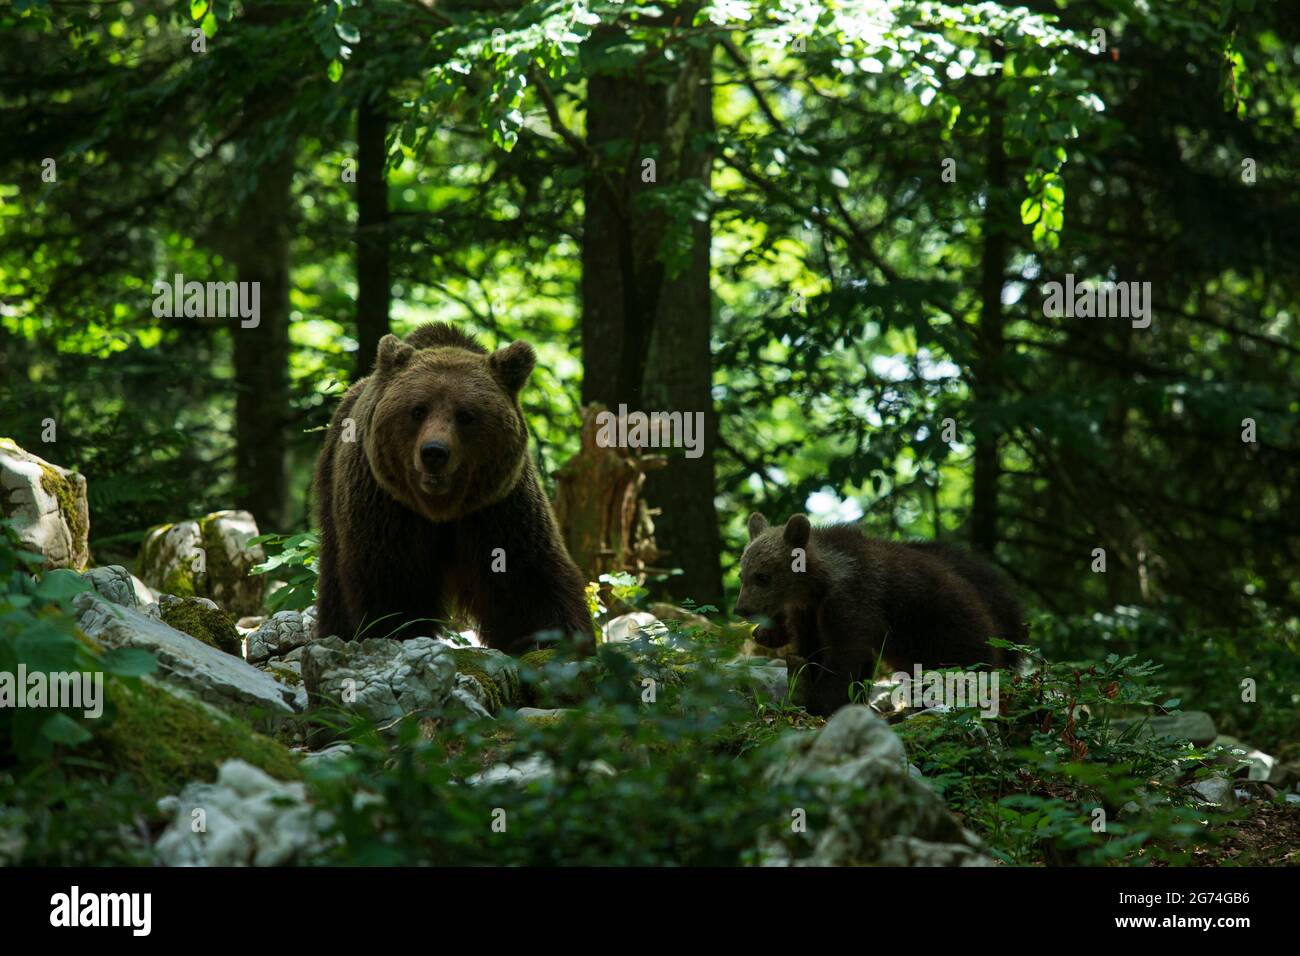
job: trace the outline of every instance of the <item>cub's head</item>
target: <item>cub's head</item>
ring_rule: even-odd
[[[434,521],[451,520],[500,500],[515,486],[526,463],[527,433],[518,395],[536,363],[535,352],[527,343],[518,341],[489,355],[453,346],[418,349],[390,334],[381,339],[372,384],[376,394],[365,435],[365,450],[378,484],[403,504]]]
[[[752,637],[760,644],[771,647],[781,646],[789,640],[780,623],[782,611],[807,606],[811,599],[811,586],[807,576],[807,560],[810,543],[811,528],[808,518],[801,514],[794,515],[782,526],[770,526],[763,515],[756,513],[750,516],[748,523],[749,541],[740,561],[741,588],[735,610],[738,616],[760,622]]]

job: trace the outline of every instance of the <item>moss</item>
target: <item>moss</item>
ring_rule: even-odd
[[[182,561],[176,564],[165,576],[162,583],[161,592],[179,597],[190,598],[197,596],[197,591],[194,579],[194,572]]]
[[[283,683],[292,686],[296,686],[302,683],[302,679],[301,675],[291,669],[273,664],[270,664],[262,669],[271,676]]]
[[[529,715],[523,718],[530,724],[535,726],[548,727],[556,725],[564,721],[569,715],[565,713],[558,714],[536,715]]]
[[[537,669],[541,669],[552,660],[557,652],[556,648],[544,648],[528,652],[520,656],[519,660],[520,664]]]
[[[77,490],[72,480],[64,476],[47,464],[42,463],[40,483],[44,491],[56,500],[60,513],[69,529],[73,551],[78,550],[78,543],[85,539],[88,529],[78,506]],[[76,560],[75,553],[69,557],[75,564]]]
[[[208,590],[212,593],[216,582],[235,582],[243,573],[233,567],[220,536],[217,532],[215,526],[217,514],[213,513],[198,519],[200,546],[205,554]],[[232,595],[224,595],[227,603]]]
[[[240,656],[241,640],[235,625],[235,617],[228,612],[215,608],[208,607],[196,600],[187,600],[168,604],[160,609],[163,622],[176,629],[180,630],[217,649],[236,656]]]
[[[219,714],[202,704],[174,694],[149,681],[141,682],[136,690],[118,681],[110,681],[106,689],[111,715],[109,724],[98,733],[95,744],[101,757],[112,769],[126,772],[152,794],[159,796],[178,791],[185,783],[193,780],[214,781],[219,766],[228,759],[242,759],[280,780],[298,779],[299,771],[294,756],[285,746],[257,733],[239,719]]]
[[[474,678],[482,686],[486,699],[486,704],[490,712],[495,714],[505,707],[515,705],[520,697],[520,687],[518,675],[513,669],[507,669],[500,672],[505,679],[505,686],[493,678],[482,665],[486,655],[480,650],[473,648],[453,648],[451,652],[458,672]]]

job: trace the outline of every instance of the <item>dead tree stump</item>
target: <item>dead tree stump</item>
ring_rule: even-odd
[[[662,455],[642,455],[629,448],[603,447],[598,442],[597,415],[605,410],[603,405],[593,404],[582,407],[581,449],[560,468],[556,476],[555,512],[570,555],[589,580],[597,580],[601,574],[616,572],[632,573],[643,583],[647,574],[661,571],[653,565],[666,554],[655,547],[653,517],[656,512],[648,507],[642,497],[646,472],[667,465]]]

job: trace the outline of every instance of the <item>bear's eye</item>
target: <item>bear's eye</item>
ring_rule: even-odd
[[[455,414],[455,418],[457,423],[462,426],[467,426],[473,424],[476,418],[474,413],[466,409],[458,409]]]
[[[752,576],[752,581],[755,585],[760,587],[767,586],[770,582],[770,575],[763,573],[757,573]]]
[[[421,421],[426,417],[428,409],[423,405],[416,405],[411,408],[410,413],[411,418],[416,421]]]

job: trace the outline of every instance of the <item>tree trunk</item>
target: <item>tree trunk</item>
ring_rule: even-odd
[[[670,450],[668,467],[647,477],[646,497],[660,512],[655,522],[656,543],[667,552],[667,564],[683,571],[667,584],[673,596],[718,605],[722,597],[718,519],[714,506],[714,444],[717,432],[711,392],[711,350],[710,225],[707,220],[690,223],[688,248],[674,275],[665,266],[660,248],[670,226],[660,207],[646,203],[647,192],[695,184],[708,186],[712,161],[711,50],[678,51],[677,69],[669,76],[658,70],[637,75],[597,74],[588,79],[587,143],[598,162],[589,173],[585,197],[583,263],[583,400],[632,411],[681,413],[684,419],[704,416],[699,458],[686,458],[681,450]],[[655,159],[655,182],[643,181],[644,160]]]
[[[681,273],[665,282],[651,339],[644,386],[645,399],[652,408],[682,412],[684,417],[701,415],[702,433],[697,436],[699,457],[672,456],[669,467],[648,475],[646,497],[661,512],[656,524],[656,544],[669,554],[669,564],[684,571],[668,580],[668,590],[676,599],[689,598],[701,604],[723,604],[719,522],[714,502],[716,493],[714,455],[718,430],[712,396],[710,220],[691,222],[689,257]],[[670,103],[670,113],[689,111],[689,118],[681,124],[684,131],[678,177],[709,185],[713,158],[713,122],[710,74],[712,50],[691,51],[677,94]]]
[[[662,215],[633,208],[638,195],[659,185],[642,181],[642,158],[658,156],[664,120],[664,88],[628,74],[595,74],[588,78],[587,129],[588,145],[600,162],[589,170],[585,190],[582,261],[582,314],[583,404],[599,403],[616,410],[620,402],[634,409],[639,406],[646,359],[663,271],[655,253],[663,230]],[[623,36],[616,28],[602,28],[596,32],[601,41],[611,42]]]
[[[379,340],[388,333],[391,292],[390,270],[389,217],[385,163],[385,143],[387,124],[377,95],[375,99],[364,98],[358,107],[357,122],[358,161],[357,192],[358,213],[356,270],[358,287],[357,306],[358,348],[354,380],[369,374],[374,362]]]
[[[1007,190],[1007,167],[1004,149],[1004,126],[1005,104],[997,92],[1002,72],[998,69],[990,76],[989,113],[986,146],[986,197],[983,226],[980,289],[981,302],[974,367],[974,392],[978,418],[974,424],[975,443],[971,534],[973,547],[990,554],[994,552],[999,536],[998,518],[999,450],[1000,430],[994,421],[1001,394],[1000,365],[1004,349],[1004,319],[1002,295],[1007,253],[1008,217],[1012,212]],[[995,57],[1003,56],[1002,44],[994,40]]]
[[[256,327],[243,328],[238,319],[232,319],[236,396],[236,504],[254,514],[262,530],[284,530],[287,506],[286,424],[289,408],[289,245],[293,207],[291,187],[294,168],[293,146],[287,146],[281,155],[258,170],[258,183],[237,212],[234,259],[239,283],[260,283],[260,320]]]

